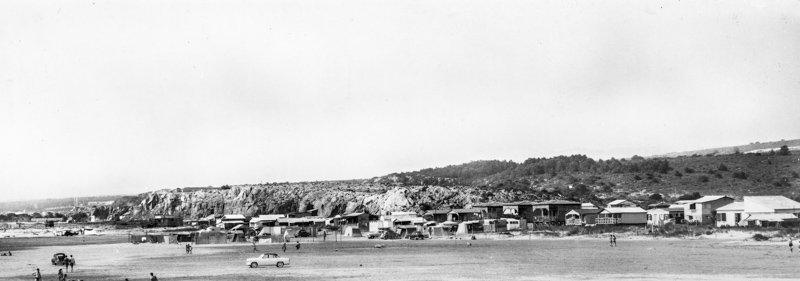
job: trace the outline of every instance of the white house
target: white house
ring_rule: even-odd
[[[694,223],[712,223],[716,218],[716,210],[721,207],[732,203],[734,199],[727,196],[704,196],[700,198],[684,204],[684,215],[687,222]]]
[[[744,212],[744,202],[734,202],[717,209],[716,226],[736,226],[742,220],[742,216]]]
[[[800,203],[783,196],[744,196],[743,202],[734,202],[717,209],[717,226],[770,226],[797,222],[800,211]]]

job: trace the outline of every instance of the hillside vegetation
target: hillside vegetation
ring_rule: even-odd
[[[628,199],[644,203],[665,200],[676,200],[680,196],[697,193],[704,195],[715,194],[736,196],[753,195],[784,195],[791,198],[800,197],[800,155],[741,154],[647,159],[637,156],[627,159],[594,160],[583,155],[563,156],[548,158],[532,158],[520,163],[508,161],[476,161],[464,164],[389,175],[372,180],[383,184],[404,185],[417,185],[470,186],[491,191],[515,191],[524,197],[543,200],[557,198],[604,203],[614,199]]]

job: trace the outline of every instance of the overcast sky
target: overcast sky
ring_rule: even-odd
[[[400,1],[4,1],[0,2],[0,188],[2,201],[91,195],[132,194],[165,188],[268,182],[356,179],[484,159],[520,160],[578,153],[604,159],[800,138],[800,1],[631,1]]]

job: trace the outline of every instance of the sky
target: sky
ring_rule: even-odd
[[[488,159],[523,161],[527,158],[577,154],[606,159],[800,138],[800,1],[238,1],[11,1],[0,3],[0,201],[139,193],[166,188],[254,183],[357,179]]]

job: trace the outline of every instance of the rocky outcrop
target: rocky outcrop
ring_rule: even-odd
[[[174,190],[164,190],[141,194],[135,199],[125,201],[115,205],[110,214],[119,216],[123,215],[127,219],[145,219],[157,214],[170,214],[182,216],[186,219],[195,219],[214,214],[241,214],[251,216],[262,214],[300,212],[317,208],[319,216],[327,217],[342,214],[362,211],[378,215],[393,211],[411,211],[420,213],[426,209],[469,207],[473,204],[487,200],[511,202],[525,199],[512,192],[489,192],[471,187],[414,186],[402,187],[394,187],[371,183],[354,183],[318,182],[312,183],[249,185],[234,186],[225,190],[203,190],[191,192],[178,192]]]

